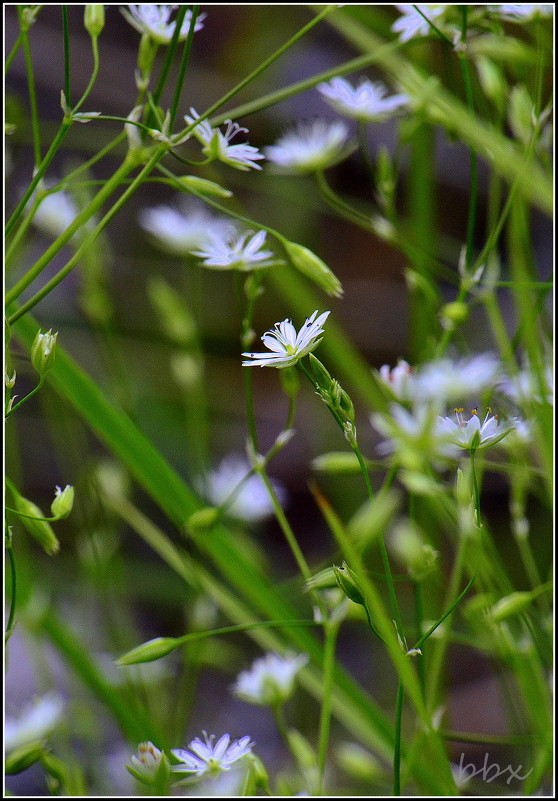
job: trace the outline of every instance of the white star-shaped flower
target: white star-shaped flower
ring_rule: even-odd
[[[266,236],[266,232],[262,230],[254,234],[251,231],[240,233],[235,228],[223,237],[210,240],[198,250],[192,250],[193,254],[199,256],[203,261],[203,265],[212,269],[224,270],[233,269],[244,271],[250,271],[256,269],[260,269],[282,263],[271,251],[263,249]]]
[[[295,130],[289,132],[279,139],[275,145],[264,148],[265,154],[270,161],[283,168],[302,173],[324,169],[338,162],[347,152],[346,146],[348,135],[348,130],[345,124],[339,121],[330,123],[322,119],[317,119],[310,123],[306,122],[300,123]]]
[[[244,361],[242,366],[268,366],[283,368],[292,366],[315,349],[321,340],[321,336],[324,332],[322,327],[330,312],[326,311],[316,318],[317,310],[305,322],[298,333],[289,319],[276,323],[274,329],[266,332],[262,337],[263,344],[272,352],[268,353],[252,353],[248,352],[241,354],[254,361]]]
[[[283,657],[275,653],[268,653],[267,655],[254,661],[250,670],[242,671],[239,675],[232,691],[242,699],[250,703],[262,705],[274,705],[285,702],[292,693],[296,675],[308,661],[308,657],[303,654],[299,655],[289,654]]]
[[[192,132],[203,146],[202,151],[209,158],[219,160],[239,170],[247,171],[251,168],[262,169],[255,161],[265,158],[257,148],[252,146],[247,143],[230,145],[230,141],[239,133],[248,133],[247,129],[230,120],[225,121],[226,127],[224,133],[218,128],[213,128],[207,120],[203,120],[195,125]],[[188,125],[194,125],[200,116],[194,108],[190,108],[191,116],[185,115],[184,119]]]
[[[172,254],[183,255],[190,253],[197,248],[202,248],[210,242],[221,240],[225,237],[234,233],[235,229],[234,225],[226,218],[215,217],[206,211],[204,206],[198,206],[192,203],[184,203],[181,211],[166,205],[160,205],[150,209],[140,210],[139,219],[141,226],[153,236],[157,244],[163,249]]]
[[[401,12],[401,16],[392,26],[392,31],[399,34],[399,38],[401,42],[406,42],[417,36],[427,36],[432,32],[432,28],[422,14],[424,14],[428,19],[433,20],[445,12],[447,6],[443,5],[435,5],[417,4],[416,9],[414,5],[396,4],[397,9]]]
[[[488,6],[490,11],[499,15],[505,20],[518,22],[538,16],[552,16],[554,8],[553,4],[525,4],[506,4],[492,5]]]
[[[171,14],[177,9],[178,5],[139,4],[141,5],[128,5],[128,9],[120,9],[127,20],[140,34],[146,34],[159,44],[169,44],[173,38],[176,22],[169,22]],[[183,41],[188,35],[191,26],[192,12],[187,10],[179,35],[179,41]],[[196,19],[194,31],[196,32],[202,29],[206,13],[201,13]]]
[[[446,417],[439,417],[439,431],[441,435],[446,437],[447,441],[463,449],[471,451],[487,447],[498,442],[511,431],[515,428],[516,420],[512,418],[502,423],[499,422],[497,417],[491,415],[491,409],[487,411],[484,421],[481,423],[476,411],[472,410],[472,415],[468,421],[463,419],[463,409],[455,409],[456,420]]]
[[[214,776],[218,775],[223,771],[229,770],[249,754],[254,744],[248,735],[230,743],[230,734],[225,734],[214,744],[215,735],[208,736],[204,730],[203,734],[205,742],[196,737],[189,745],[190,750],[180,749],[173,749],[172,753],[182,764],[172,766],[172,771],[194,774],[199,777],[209,774]]]
[[[356,89],[348,81],[340,77],[335,77],[328,83],[318,84],[318,90],[332,107],[341,114],[361,121],[381,121],[391,116],[397,111],[409,103],[409,98],[403,94],[399,94],[386,97],[388,89],[380,82],[373,83],[367,80],[363,81]]]

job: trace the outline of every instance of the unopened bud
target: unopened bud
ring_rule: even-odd
[[[351,601],[360,605],[366,606],[364,598],[360,589],[356,575],[348,566],[344,561],[341,567],[334,565],[333,569],[338,585]]]
[[[210,528],[218,521],[221,513],[218,508],[208,506],[200,509],[193,513],[188,519],[187,523],[189,527],[195,530],[202,530]]]
[[[70,513],[72,509],[74,500],[74,487],[67,484],[63,491],[57,485],[55,497],[51,505],[52,516],[59,519],[66,518]]]
[[[19,519],[28,532],[36,539],[48,555],[53,555],[57,553],[60,547],[59,542],[49,522],[43,520],[44,516],[43,512],[37,505],[20,495],[16,495],[15,500],[15,509],[23,515]]]
[[[488,610],[488,614],[491,620],[495,622],[501,621],[511,616],[519,614],[523,612],[529,607],[532,602],[532,593],[524,591],[519,591],[510,594],[499,600],[492,608]]]
[[[232,196],[232,192],[215,182],[195,176],[182,176],[177,179],[178,183],[182,185],[186,190],[194,193],[198,193],[203,195],[227,198]]]
[[[154,661],[159,659],[167,655],[179,647],[179,643],[176,638],[159,637],[151,640],[131,650],[116,660],[116,664],[123,666]]]
[[[468,307],[465,303],[456,301],[445,304],[442,308],[440,317],[444,328],[450,329],[465,322],[469,315],[469,311]]]
[[[84,12],[84,26],[92,38],[96,39],[100,34],[104,27],[105,19],[104,5],[90,4],[86,4]]]
[[[332,384],[332,378],[328,371],[319,359],[311,353],[309,356],[310,363],[319,388],[325,390],[326,392],[330,392]]]
[[[39,330],[34,340],[31,350],[31,360],[34,367],[42,378],[45,374],[51,368],[54,361],[56,344],[58,333],[52,334],[51,328],[48,332],[43,333]]]
[[[313,281],[319,286],[328,294],[335,297],[339,297],[344,293],[340,282],[330,268],[317,256],[310,250],[304,246],[285,240],[281,240],[294,267]]]

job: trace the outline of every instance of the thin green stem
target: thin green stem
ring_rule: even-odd
[[[15,57],[21,45],[23,38],[23,31],[20,32],[6,60],[4,71],[4,76],[6,77],[8,72]]]
[[[477,156],[474,148],[469,147],[470,175],[469,208],[468,212],[466,242],[466,268],[468,269],[473,260],[474,236],[475,232],[478,196],[478,183]],[[466,57],[461,52],[459,56],[459,61],[462,72],[465,85],[466,101],[472,115],[475,115],[471,77]]]
[[[166,54],[156,87],[153,93],[153,104],[157,106],[164,90],[180,37],[181,29],[187,10],[186,6],[182,4],[178,9],[173,36],[166,51]],[[192,25],[189,33],[191,33],[194,26]]]
[[[189,61],[191,47],[194,35],[196,20],[198,16],[200,7],[199,5],[195,5],[192,9],[190,27],[184,46],[181,59],[178,76],[176,83],[175,90],[170,109],[170,123],[169,130],[172,132],[178,109],[181,94]]]
[[[71,90],[70,67],[70,54],[69,41],[68,18],[68,11],[66,5],[62,5],[63,36],[64,52],[64,87],[66,103],[71,109]]]
[[[7,528],[6,541],[6,548],[10,565],[11,590],[10,609],[5,632],[5,642],[7,642],[13,631],[15,623],[15,614],[17,603],[17,574],[15,558],[13,550],[11,531],[6,523]]]
[[[329,739],[332,706],[333,676],[335,665],[335,652],[336,642],[339,626],[327,622],[324,626],[325,641],[322,672],[323,690],[319,725],[318,748],[318,781],[316,791],[316,795],[323,795],[323,785]]]
[[[29,96],[31,122],[35,168],[41,163],[41,153],[40,132],[38,108],[34,74],[28,34],[26,29],[22,31],[22,43],[24,55]],[[22,23],[23,8],[18,6],[18,14],[20,18],[20,26]]]
[[[42,376],[37,386],[26,396],[16,404],[7,411],[5,415],[5,420],[13,413],[22,405],[38,392],[42,387],[45,380]]]
[[[416,637],[419,642],[421,640],[423,633],[423,622],[424,618],[423,607],[423,600],[422,583],[419,581],[413,581],[413,585],[415,608],[416,632]],[[417,663],[419,678],[423,692],[425,692],[426,684],[425,662],[424,655],[418,654],[417,657],[418,662]]]
[[[413,7],[418,14],[427,22],[430,27],[437,35],[441,39],[453,49],[454,46],[451,40],[449,40],[437,26],[424,14],[418,5],[413,4]]]
[[[393,761],[393,795],[397,796],[401,795],[401,738],[402,716],[404,693],[404,687],[402,681],[399,679],[396,700],[395,725],[394,760]]]
[[[480,497],[479,486],[475,466],[475,449],[471,449],[469,452],[471,463],[471,469],[475,502],[475,511],[476,523],[479,528],[481,527]]]
[[[91,37],[91,42],[93,58],[93,68],[91,76],[87,86],[81,98],[72,110],[75,114],[83,104],[89,95],[97,78],[99,70],[99,60],[98,41],[98,37]],[[67,99],[68,105],[71,107],[69,99]]]

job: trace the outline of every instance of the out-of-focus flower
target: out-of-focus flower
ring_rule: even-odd
[[[429,19],[433,20],[443,14],[448,6],[440,4],[435,5],[419,4],[415,5],[396,4],[396,8],[401,12],[401,16],[392,26],[392,31],[399,34],[400,41],[406,42],[415,37],[420,36],[427,36],[432,32],[432,28],[422,14]]]
[[[280,368],[290,367],[314,350],[321,341],[321,336],[324,332],[322,327],[330,312],[326,311],[317,317],[317,309],[305,322],[298,333],[289,319],[276,323],[274,329],[267,332],[262,336],[263,343],[272,352],[268,353],[242,353],[254,361],[244,361],[242,366],[270,366]]]
[[[377,447],[382,454],[394,453],[401,464],[410,470],[420,470],[425,460],[430,463],[441,458],[450,458],[456,456],[456,449],[439,429],[438,416],[435,406],[428,404],[420,404],[409,410],[397,404],[392,404],[387,414],[374,414],[371,418],[372,425],[388,438]]]
[[[380,82],[373,83],[367,80],[363,81],[356,89],[348,81],[340,77],[335,77],[328,83],[318,84],[318,90],[330,105],[341,114],[355,119],[369,122],[385,120],[409,103],[409,98],[403,94],[399,94],[386,97],[388,89]]]
[[[212,128],[208,120],[203,120],[196,124],[192,131],[193,135],[203,144],[202,151],[208,158],[221,161],[239,170],[247,171],[251,168],[262,169],[255,162],[264,158],[257,148],[252,146],[247,143],[230,145],[230,140],[240,133],[248,133],[247,129],[230,120],[225,121],[226,127],[224,133],[218,128]],[[194,125],[200,116],[193,108],[189,108],[192,116],[184,115],[185,122],[189,125]]]
[[[169,44],[173,37],[176,23],[169,21],[172,13],[177,9],[179,5],[167,5],[145,4],[143,5],[128,5],[128,9],[122,8],[122,12],[127,21],[139,32],[147,35],[159,44]],[[192,12],[187,10],[179,35],[179,41],[183,41],[188,35],[191,26]],[[201,13],[196,19],[194,31],[196,32],[202,29],[206,13]]]
[[[401,401],[410,401],[416,396],[415,387],[416,377],[413,369],[404,359],[399,359],[395,368],[390,368],[389,365],[382,365],[378,373],[381,380],[388,386],[390,390],[397,399]]]
[[[51,692],[38,699],[22,711],[19,717],[6,717],[4,730],[5,748],[7,753],[14,751],[15,749],[33,742],[42,740],[56,727],[61,717],[64,705],[61,697],[56,692]]]
[[[228,219],[214,216],[207,212],[203,206],[191,205],[184,204],[182,211],[163,205],[141,210],[139,216],[139,221],[142,227],[151,234],[158,245],[167,252],[177,255],[185,255],[205,246],[212,242],[221,240],[235,231],[235,227]]]
[[[537,403],[546,403],[554,405],[554,380],[552,368],[547,365],[542,372],[543,389],[543,394],[541,394],[541,387],[537,377],[530,368],[525,368],[513,377],[504,379],[499,386],[502,391],[512,400],[519,405]]]
[[[439,418],[439,430],[441,435],[446,436],[447,441],[463,449],[471,451],[487,447],[499,441],[515,428],[516,420],[512,418],[500,424],[497,417],[491,415],[491,410],[488,411],[482,424],[475,409],[473,410],[471,416],[467,422],[463,417],[463,409],[455,409],[455,420],[449,417]]]
[[[67,192],[61,190],[44,196],[35,212],[33,219],[33,224],[43,233],[47,236],[55,239],[65,232],[77,216],[79,211],[75,203]]]
[[[215,735],[208,736],[204,730],[203,734],[205,742],[196,737],[189,745],[190,750],[180,749],[173,749],[172,753],[182,764],[172,766],[171,771],[194,774],[198,777],[209,775],[217,776],[223,771],[229,770],[233,767],[239,766],[243,759],[250,754],[254,745],[249,736],[245,736],[238,740],[231,741],[230,734],[225,734],[214,744]]]
[[[199,249],[191,252],[203,259],[203,265],[208,268],[220,270],[233,270],[248,271],[265,268],[282,263],[280,259],[276,258],[272,251],[262,249],[266,236],[266,232],[262,230],[254,234],[251,231],[240,233],[234,229],[221,238],[216,237],[209,241]]]
[[[552,16],[554,9],[553,4],[526,4],[507,4],[491,5],[487,7],[491,12],[497,14],[506,20],[519,22],[539,16]]]
[[[453,403],[464,397],[473,396],[486,391],[494,386],[500,375],[500,364],[497,358],[492,354],[486,353],[455,361],[448,359],[442,359],[425,364],[418,372],[415,383],[416,399],[420,401],[428,401],[441,400],[444,405]]]
[[[303,654],[299,655],[289,654],[283,657],[275,653],[268,653],[267,655],[254,661],[250,670],[242,671],[239,675],[232,691],[242,699],[253,704],[274,706],[285,702],[292,694],[296,675],[308,661],[308,657]]]
[[[348,130],[345,124],[339,121],[330,123],[322,119],[317,119],[310,123],[306,122],[300,123],[295,130],[287,133],[279,139],[275,145],[264,148],[265,155],[270,161],[279,166],[296,172],[305,173],[324,169],[338,162],[347,152],[346,146],[348,135]]]
[[[234,496],[234,500],[227,506],[226,513],[249,522],[258,522],[273,514],[273,506],[264,483],[257,474],[249,475],[251,468],[246,458],[241,454],[231,454],[222,460],[217,469],[211,472],[207,478],[206,483],[200,487],[215,506],[220,506],[230,499],[234,491],[238,489]],[[276,482],[272,481],[273,488],[281,503],[286,501],[286,493],[283,487]]]

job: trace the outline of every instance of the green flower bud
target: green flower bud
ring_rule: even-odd
[[[366,606],[364,598],[359,587],[358,580],[355,573],[351,570],[344,561],[341,567],[334,565],[333,568],[338,585],[352,602],[365,606]]]
[[[96,39],[100,34],[104,27],[105,19],[104,5],[86,4],[84,12],[84,26],[92,38]]]
[[[343,293],[341,284],[335,275],[325,263],[309,249],[299,244],[291,242],[287,240],[281,240],[294,267],[313,281],[319,286],[328,294],[335,297],[341,297]]]
[[[330,374],[320,360],[318,359],[311,353],[309,356],[310,364],[316,380],[318,387],[328,393],[331,391],[332,383],[332,379]]]
[[[305,582],[304,590],[306,591],[326,589],[331,589],[337,587],[338,583],[335,572],[335,567],[333,566],[320,571]]]
[[[233,193],[229,190],[212,181],[195,176],[182,176],[177,179],[180,184],[188,191],[192,191],[204,195],[226,198],[231,197]]]
[[[207,529],[214,525],[219,519],[221,513],[219,509],[207,506],[200,509],[193,513],[188,519],[187,523],[190,528],[197,530],[202,530]]]
[[[44,518],[45,516],[39,507],[32,502],[20,495],[15,496],[15,509],[23,515],[29,515],[29,517],[20,516],[19,520],[26,529],[39,543],[48,555],[53,555],[57,553],[60,547],[59,542],[49,522],[37,518]]]
[[[51,505],[52,516],[61,519],[66,518],[70,513],[72,509],[74,500],[74,488],[70,485],[66,485],[63,491],[57,485],[55,498]]]
[[[167,655],[179,647],[180,642],[175,638],[159,637],[151,640],[131,650],[116,660],[116,664],[123,666],[147,662],[155,661]]]
[[[470,506],[472,498],[472,490],[470,482],[470,476],[465,476],[461,468],[457,468],[457,472],[455,490],[456,499],[459,506],[463,508],[467,508]]]
[[[524,83],[514,86],[509,95],[508,108],[508,120],[511,128],[516,138],[525,145],[528,145],[531,139],[533,131],[533,116],[534,104]]]
[[[510,594],[499,600],[492,608],[487,611],[491,621],[498,622],[514,615],[520,614],[526,610],[532,602],[532,593],[524,591],[519,591]]]
[[[360,473],[361,469],[359,462],[356,456],[353,452],[331,452],[319,456],[313,459],[312,466],[314,470],[334,474],[355,474]]]
[[[31,350],[31,360],[34,367],[41,377],[45,375],[47,371],[51,368],[54,361],[56,344],[58,333],[53,334],[50,328],[49,332],[43,333],[39,330],[34,340]]]
[[[390,545],[397,558],[406,568],[410,576],[416,581],[421,581],[435,569],[440,553],[423,540],[421,533],[411,521],[407,521],[395,527],[390,540]]]
[[[42,758],[45,752],[44,742],[40,741],[28,743],[17,748],[5,757],[5,772],[9,775],[17,774],[23,771]]]
[[[361,781],[372,781],[377,780],[383,775],[382,767],[378,760],[372,754],[357,743],[343,742],[335,750],[336,761],[340,768],[351,777]]]
[[[467,304],[457,301],[456,301],[443,305],[440,316],[442,324],[445,328],[453,329],[454,326],[459,325],[465,322],[469,315],[469,310]]]

